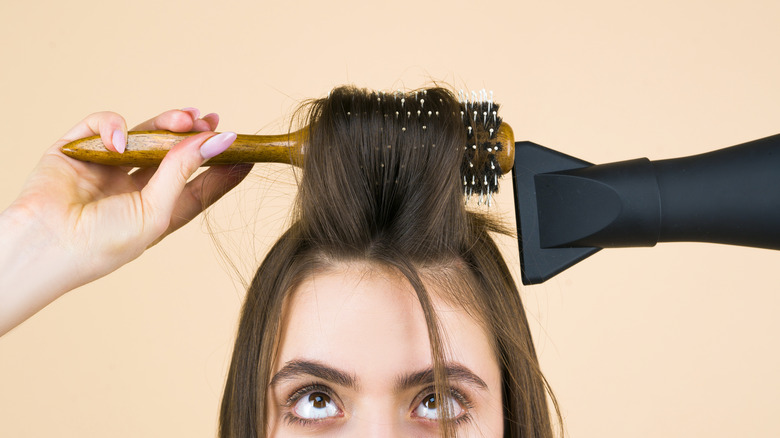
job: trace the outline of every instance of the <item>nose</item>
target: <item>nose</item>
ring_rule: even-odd
[[[386,416],[382,418],[372,416],[367,418],[353,418],[352,424],[353,426],[346,436],[357,438],[395,438],[408,437],[408,434],[404,434],[401,425],[396,421],[391,420]]]

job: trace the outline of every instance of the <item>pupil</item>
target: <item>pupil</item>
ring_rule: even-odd
[[[326,407],[328,402],[330,402],[330,397],[323,393],[319,392],[315,392],[310,395],[308,399],[312,404],[314,408],[322,409]]]
[[[435,395],[430,395],[424,402],[424,406],[428,409],[436,409],[436,402]]]

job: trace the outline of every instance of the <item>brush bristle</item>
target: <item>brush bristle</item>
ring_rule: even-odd
[[[458,95],[460,117],[466,134],[460,171],[460,175],[466,204],[475,197],[478,205],[485,204],[490,206],[493,196],[498,190],[498,180],[507,169],[502,169],[498,158],[499,153],[514,145],[502,145],[502,141],[512,141],[498,133],[502,126],[502,119],[498,115],[499,105],[493,102],[493,92],[484,90],[472,92],[470,96],[461,90]],[[439,117],[439,109],[444,108],[440,99],[438,104],[429,100],[427,90],[408,92],[397,91],[388,93],[382,92],[372,92],[371,96],[376,102],[378,108],[386,119],[392,118],[395,122],[414,121],[418,129],[425,130],[429,127],[427,121],[435,122]],[[408,125],[399,128],[404,132],[414,125]],[[346,111],[347,116],[352,116],[352,111]],[[453,111],[457,107],[450,107]]]
[[[504,174],[497,159],[497,153],[503,150],[505,146],[496,138],[503,119],[498,116],[499,105],[493,102],[492,92],[482,90],[478,93],[473,91],[470,97],[462,91],[458,94],[461,107],[461,118],[467,133],[467,142],[464,146],[464,152],[461,173],[465,198],[467,203],[473,196],[478,198],[478,204],[485,203],[490,206],[492,195],[498,191],[498,178]]]

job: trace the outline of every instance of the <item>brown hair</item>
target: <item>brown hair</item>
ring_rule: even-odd
[[[466,132],[460,119],[460,105],[451,92],[438,87],[404,94],[386,94],[350,87],[335,88],[328,97],[307,104],[308,139],[293,224],[270,250],[250,285],[243,309],[222,403],[219,435],[223,438],[266,437],[267,392],[276,356],[284,300],[305,277],[344,261],[366,261],[393,268],[402,274],[415,290],[427,322],[437,395],[448,393],[442,338],[426,284],[446,283],[466,286],[446,289],[450,299],[462,304],[483,324],[494,345],[496,357],[503,374],[504,437],[549,438],[555,436],[546,396],[552,395],[540,371],[525,314],[516,285],[489,232],[504,230],[490,219],[465,209],[460,174]],[[443,436],[455,436],[450,421],[441,421]]]

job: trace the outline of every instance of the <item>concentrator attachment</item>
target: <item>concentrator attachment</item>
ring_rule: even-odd
[[[645,158],[599,165],[595,165],[530,142],[516,142],[513,175],[523,283],[528,285],[541,283],[603,248],[630,247],[651,247],[660,242],[686,241],[719,243],[780,250],[780,134],[708,153],[681,158],[653,161]]]

